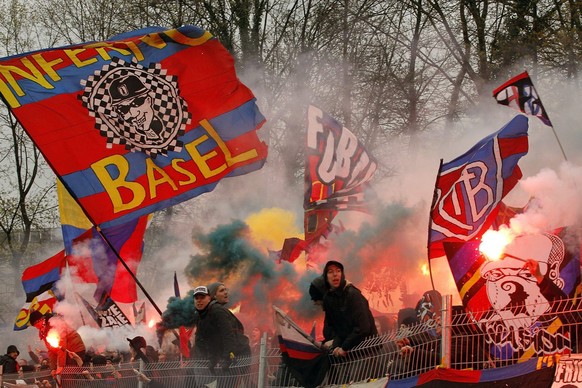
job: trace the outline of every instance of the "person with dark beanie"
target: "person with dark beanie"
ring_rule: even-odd
[[[0,357],[0,364],[3,368],[2,370],[2,374],[6,374],[17,373],[20,371],[20,366],[16,360],[19,354],[18,348],[14,345],[9,345],[7,349],[6,354]]]
[[[367,337],[378,334],[373,316],[370,310],[368,301],[354,285],[346,280],[343,263],[335,261],[328,261],[324,268],[323,275],[325,287],[325,292],[323,298],[323,309],[325,313],[324,328],[324,341],[330,349],[332,355],[339,357],[345,357],[347,351],[359,344]]]

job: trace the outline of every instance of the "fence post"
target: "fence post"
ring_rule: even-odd
[[[140,356],[139,361],[139,371],[140,373],[144,373],[144,368],[145,364],[143,360],[142,360]],[[144,384],[138,375],[138,388],[143,388]]]
[[[267,360],[266,354],[267,332],[264,332],[261,338],[260,344],[259,361],[258,379],[258,383],[257,388],[264,388],[265,384],[265,379]]]
[[[446,368],[451,368],[451,354],[452,332],[452,295],[446,295],[442,297],[441,320],[442,329],[441,346],[441,367]]]

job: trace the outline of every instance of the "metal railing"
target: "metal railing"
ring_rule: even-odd
[[[438,367],[476,370],[508,366],[529,360],[534,357],[582,352],[582,310],[577,300],[563,300],[552,304],[549,308],[538,314],[530,313],[537,311],[535,306],[519,306],[513,309],[511,315],[493,310],[478,312],[452,311],[449,301],[445,298],[440,319],[409,327],[403,326],[397,330],[383,335],[369,338],[347,353],[346,357],[338,358],[328,355],[329,367],[321,386],[331,386],[387,377],[391,380],[398,380],[418,375]],[[280,350],[267,342],[263,336],[259,354],[236,360],[226,372],[219,364],[211,372],[208,361],[193,360],[143,364],[137,363],[124,363],[112,366],[92,366],[77,368],[65,368],[60,377],[61,387],[89,387],[93,386],[124,387],[201,387],[212,386],[216,381],[216,387],[299,387],[300,385],[283,360]],[[14,384],[17,379],[42,387],[42,380],[48,380],[54,388],[56,383],[47,371],[25,373],[23,377],[12,375],[3,375],[5,383]]]

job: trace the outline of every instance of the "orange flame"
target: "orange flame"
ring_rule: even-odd
[[[156,323],[154,319],[150,319],[150,321],[148,323],[148,328],[153,328],[155,324]]]
[[[428,266],[427,264],[423,264],[421,267],[421,271],[424,276],[428,276],[430,274],[429,271]]]
[[[53,329],[48,332],[48,333],[46,337],[46,340],[49,345],[54,348],[58,348],[59,346],[60,341],[60,337],[57,331]]]
[[[495,261],[500,260],[504,252],[505,247],[512,242],[513,238],[511,234],[509,229],[500,229],[499,231],[489,230],[484,233],[481,239],[479,247],[480,252],[490,261]]]

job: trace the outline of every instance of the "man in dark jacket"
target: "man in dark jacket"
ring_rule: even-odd
[[[234,377],[230,378],[230,367],[235,359],[239,357],[250,356],[249,338],[244,335],[244,329],[239,321],[235,319],[230,311],[212,299],[206,286],[197,286],[194,291],[194,303],[199,316],[195,338],[195,357],[201,359],[208,359],[210,363],[210,370],[214,375],[217,362],[222,361],[222,370],[217,382],[218,387],[228,387],[239,386],[240,382]],[[249,373],[239,369],[236,374],[242,376]]]
[[[195,307],[199,314],[199,319],[196,332],[195,341],[196,358],[202,358],[210,360],[212,368],[219,361],[223,361],[223,368],[228,368],[235,357],[250,355],[249,339],[244,334],[242,324],[239,326],[237,320],[233,319],[230,311],[212,299],[206,286],[199,286],[194,290]]]
[[[334,356],[341,357],[346,356],[346,352],[362,342],[368,336],[377,335],[377,329],[367,300],[357,288],[346,280],[343,265],[336,261],[328,261],[324,268],[323,274],[326,290],[323,300],[323,308],[325,313],[324,328],[324,333],[325,342],[331,341],[330,348]]]
[[[6,374],[17,373],[20,371],[20,367],[16,360],[19,354],[18,348],[14,345],[9,345],[7,349],[6,354],[0,357],[0,364],[3,368],[2,370],[2,374]]]

